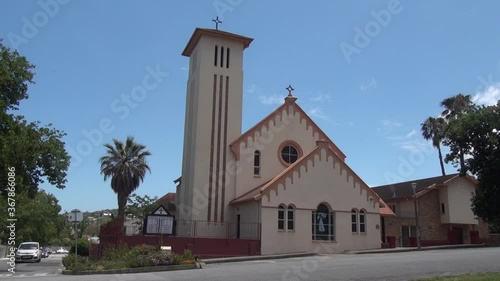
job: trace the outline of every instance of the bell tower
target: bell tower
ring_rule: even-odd
[[[189,76],[187,85],[186,109],[181,183],[177,193],[177,220],[224,221],[231,221],[228,203],[235,195],[236,160],[229,148],[230,142],[241,135],[243,84],[243,51],[249,46],[253,39],[239,35],[218,30],[218,18],[216,24],[216,29],[208,29],[196,28],[185,48],[182,55],[189,57]]]

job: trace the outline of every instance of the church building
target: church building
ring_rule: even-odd
[[[372,249],[381,248],[382,233],[381,216],[395,216],[382,200],[346,163],[346,155],[316,124],[299,105],[291,86],[287,87],[288,96],[284,98],[284,103],[262,120],[246,131],[242,133],[243,71],[243,54],[254,39],[216,29],[196,28],[182,54],[189,58],[182,170],[182,175],[176,193],[176,204],[177,236],[192,235],[193,227],[182,227],[182,223],[197,221],[211,237],[226,237],[242,239],[260,239],[260,254],[271,254],[301,252],[338,253],[347,250]]]

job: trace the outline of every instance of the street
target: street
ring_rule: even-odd
[[[2,281],[6,277],[33,277],[50,276],[54,277],[55,274],[59,274],[63,268],[62,263],[62,257],[65,255],[57,254],[53,254],[46,258],[42,258],[41,263],[16,263],[15,268],[15,275],[8,271],[9,265],[7,264],[8,260],[0,260],[0,278]]]
[[[61,281],[125,281],[134,280],[147,281],[170,280],[211,280],[215,281],[280,280],[319,280],[324,281],[328,280],[377,281],[403,281],[434,276],[463,274],[467,273],[500,272],[500,248],[478,248],[437,250],[417,252],[351,255],[327,255],[299,258],[264,260],[218,264],[208,264],[205,269],[118,275],[86,275],[74,276],[68,275],[36,276],[37,280],[44,281],[52,280]],[[25,274],[30,271],[26,268],[41,271],[44,265],[50,264],[52,272],[58,267],[46,261],[39,264],[29,264],[18,273]],[[0,278],[0,280],[20,280],[15,276]]]

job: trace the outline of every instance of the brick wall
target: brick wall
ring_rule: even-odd
[[[421,236],[421,240],[425,240],[440,241],[448,240],[448,226],[441,224],[440,211],[439,192],[437,189],[426,194],[418,199],[419,213],[419,220]]]

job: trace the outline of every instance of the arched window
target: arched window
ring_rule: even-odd
[[[260,176],[260,158],[261,154],[258,150],[254,152],[254,176]]]
[[[278,209],[278,230],[284,230],[285,228],[285,207],[282,205],[280,205]]]
[[[358,213],[356,209],[352,209],[351,215],[351,219],[352,231],[353,233],[357,233],[358,231],[357,223],[358,219]]]
[[[359,213],[359,231],[362,233],[366,233],[366,214],[364,210],[361,210]]]
[[[294,230],[294,218],[295,218],[294,214],[295,210],[293,206],[289,205],[291,206],[288,206],[287,215],[287,230]]]
[[[331,211],[329,207],[325,204],[320,204],[317,209],[317,210],[312,212],[312,240],[335,240],[335,213]]]

